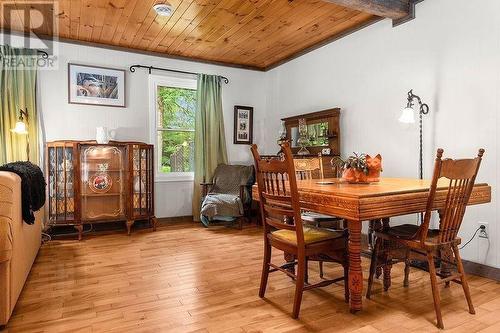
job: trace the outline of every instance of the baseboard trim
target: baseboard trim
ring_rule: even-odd
[[[158,223],[183,223],[190,222],[195,223],[192,215],[187,215],[189,216],[168,217],[157,218]]]
[[[473,262],[465,260],[462,260],[464,267],[465,270],[467,274],[475,275],[491,279],[500,282],[500,268],[497,268],[478,263]]]

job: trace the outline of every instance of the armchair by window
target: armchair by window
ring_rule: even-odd
[[[216,168],[212,182],[199,184],[202,186],[202,201],[200,217],[202,224],[206,227],[214,221],[226,221],[234,223],[238,219],[240,229],[242,228],[243,220],[248,218],[252,200],[251,193],[251,188],[255,181],[254,170],[253,166],[221,164]]]

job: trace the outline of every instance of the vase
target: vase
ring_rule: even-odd
[[[380,176],[382,169],[382,155],[378,154],[373,158],[368,155],[366,156],[366,160],[368,168],[367,181],[370,182],[379,182],[380,180]]]
[[[116,132],[115,130],[110,130],[109,131],[107,127],[96,127],[96,142],[99,144],[108,144],[110,140],[113,140],[115,136]]]
[[[96,142],[99,144],[106,144],[109,142],[108,131],[106,127],[97,127],[96,130]]]
[[[138,177],[136,177],[134,181],[134,192],[138,193],[142,192],[143,193],[145,192],[146,188],[144,181],[140,181]]]
[[[299,137],[297,141],[297,144],[301,147],[300,149],[297,153],[297,155],[308,155],[311,153],[307,150],[306,146],[309,144],[309,140],[307,137],[307,126],[306,119],[301,117],[298,121],[298,127]]]
[[[349,183],[367,183],[368,181],[367,175],[361,170],[360,170],[353,168],[345,168],[342,174],[342,179],[348,182]]]

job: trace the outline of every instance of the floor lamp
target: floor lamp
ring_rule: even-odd
[[[419,106],[419,178],[423,180],[423,115],[427,115],[429,112],[429,106],[422,102],[421,98],[413,93],[413,89],[408,92],[407,102],[407,106],[402,110],[402,113],[399,119],[400,122],[410,124],[415,123],[415,116],[414,101],[417,101]]]
[[[28,110],[24,111],[25,110],[20,109],[20,113],[18,121],[15,126],[11,131],[17,134],[26,135],[27,135],[27,142],[26,149],[27,157],[27,161],[31,160],[30,159],[29,154],[30,156],[29,137],[28,127],[29,121]]]
[[[415,101],[418,103],[419,109],[419,173],[419,178],[423,180],[423,115],[427,115],[429,112],[429,106],[422,102],[421,98],[413,93],[413,90],[410,90],[407,95],[407,103],[406,107],[402,111],[402,113],[399,119],[399,122],[409,124],[415,123],[415,111],[414,107]],[[423,213],[420,213],[420,222],[424,221],[423,220]]]

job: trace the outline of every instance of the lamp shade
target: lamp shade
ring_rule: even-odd
[[[22,134],[24,135],[28,134],[27,128],[26,127],[26,123],[22,121],[18,121],[13,129],[11,129],[11,131],[18,134]]]
[[[402,123],[415,123],[415,113],[414,109],[410,107],[405,107],[407,108],[404,108],[400,117],[398,120]]]

